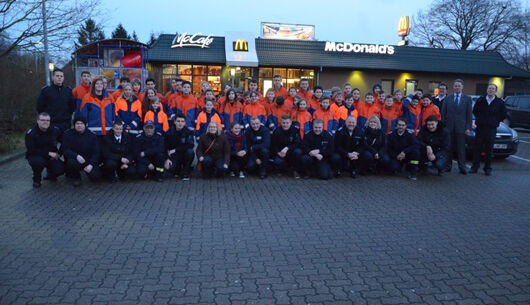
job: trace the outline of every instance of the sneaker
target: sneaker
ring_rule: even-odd
[[[416,174],[409,173],[408,178],[411,180],[416,181],[417,179],[417,178]]]
[[[230,171],[230,175],[229,173],[230,177],[235,177],[235,173],[232,171]]]
[[[239,174],[239,178],[245,178],[245,175],[243,171],[240,171]]]
[[[300,179],[300,175],[297,171],[293,171],[293,175],[295,179]]]
[[[190,179],[188,175],[183,175],[182,180],[183,181],[189,181]]]

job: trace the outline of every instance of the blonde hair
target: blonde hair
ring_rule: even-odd
[[[368,120],[367,124],[368,126],[368,123],[372,122],[372,121],[376,123],[376,129],[381,129],[381,124],[380,120],[377,116],[373,115],[375,116],[371,116]]]

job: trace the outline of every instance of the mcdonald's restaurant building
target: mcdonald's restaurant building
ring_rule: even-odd
[[[450,92],[453,80],[460,78],[464,80],[464,92],[471,95],[484,95],[489,82],[497,83],[499,96],[506,96],[524,92],[530,80],[530,73],[520,69],[506,62],[498,52],[488,52],[386,45],[308,40],[290,40],[255,37],[253,33],[243,32],[226,32],[225,37],[217,36],[201,36],[201,34],[162,34],[150,49],[148,63],[149,75],[157,80],[159,88],[162,92],[170,91],[170,79],[176,76],[191,81],[193,85],[193,92],[198,94],[202,81],[209,81],[213,90],[219,95],[224,85],[229,84],[247,91],[250,78],[258,79],[262,94],[272,86],[272,77],[276,74],[282,75],[284,87],[298,86],[301,78],[310,79],[310,87],[319,84],[326,90],[334,86],[342,86],[347,82],[360,89],[362,94],[371,91],[373,84],[380,83],[384,91],[390,93],[399,88],[408,94],[421,87],[425,93],[436,94],[438,85],[442,82],[448,83]]]

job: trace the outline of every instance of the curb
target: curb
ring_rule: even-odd
[[[13,161],[25,155],[26,149],[20,149],[11,153],[1,156],[0,157],[0,165]]]

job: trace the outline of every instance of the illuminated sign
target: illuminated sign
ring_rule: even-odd
[[[266,22],[261,22],[261,37],[264,38],[275,39],[298,40],[315,40],[315,26],[311,25],[291,24],[276,23]]]
[[[327,41],[325,45],[324,51],[329,52],[359,53],[380,54],[385,54],[390,55],[394,54],[394,46],[386,45],[373,44],[369,45],[365,44],[344,43],[340,43],[332,42]]]
[[[171,44],[171,48],[186,47],[192,47],[209,48],[210,44],[214,41],[213,34],[207,36],[203,36],[201,32],[190,35],[186,34],[188,33],[176,34]]]
[[[248,52],[248,42],[244,39],[237,39],[237,41],[233,41],[233,50],[236,51]]]
[[[411,24],[410,21],[410,17],[408,16],[401,16],[398,27],[398,36],[403,37],[407,36],[409,33]]]

